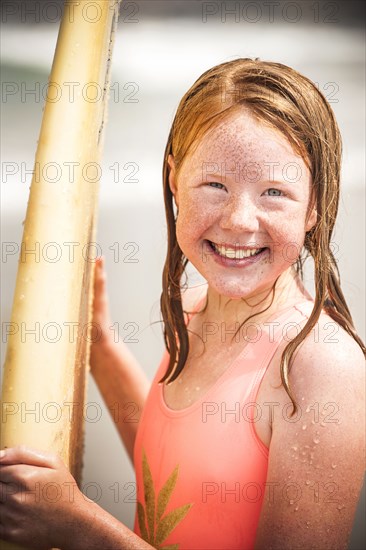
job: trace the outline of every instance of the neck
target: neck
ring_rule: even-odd
[[[234,326],[237,322],[242,323],[249,317],[256,315],[253,321],[258,322],[262,322],[273,315],[275,312],[295,304],[303,300],[311,299],[311,297],[303,285],[302,281],[293,268],[290,268],[278,278],[274,291],[272,287],[267,288],[252,296],[240,299],[231,299],[218,293],[210,287],[208,287],[208,304],[206,310],[203,314],[208,321],[215,319],[226,323],[227,327]]]

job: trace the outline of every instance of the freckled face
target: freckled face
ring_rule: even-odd
[[[170,182],[179,210],[176,228],[178,242],[184,254],[213,288],[220,294],[232,298],[251,297],[272,287],[276,279],[294,263],[303,245],[305,234],[316,223],[316,211],[308,212],[311,187],[311,177],[308,169],[302,158],[294,151],[286,138],[278,131],[260,123],[247,111],[232,115],[207,134],[192,155],[186,158],[176,180],[172,170]]]

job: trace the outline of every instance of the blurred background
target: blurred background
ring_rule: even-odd
[[[365,59],[364,3],[360,1],[203,2],[198,0],[132,1],[122,2],[112,64],[111,90],[101,181],[98,242],[105,257],[112,316],[121,337],[135,354],[150,379],[154,376],[164,348],[159,306],[162,270],[166,248],[166,232],[161,175],[163,153],[174,114],[182,95],[205,70],[219,63],[241,57],[256,57],[289,65],[316,82],[334,109],[343,136],[344,154],[341,201],[333,248],[341,271],[343,289],[360,335],[365,340]],[[63,1],[35,2],[4,1],[2,5],[1,52],[2,71],[1,138],[2,177],[1,194],[1,241],[20,244],[47,82],[53,60]],[[88,402],[95,403],[96,414],[86,423],[86,445],[83,480],[84,492],[132,529],[135,509],[133,469],[97,389],[90,378]],[[10,319],[18,258],[16,254],[2,261],[1,286],[1,315],[3,323]],[[355,550],[365,547],[364,526],[365,504],[364,493],[358,508],[350,549]],[[199,284],[203,280],[190,268],[190,285]],[[0,356],[3,364],[6,349],[3,343]],[[13,175],[8,174],[12,162],[17,168]],[[307,282],[311,289],[311,275],[308,269]],[[131,322],[136,330],[131,338]]]

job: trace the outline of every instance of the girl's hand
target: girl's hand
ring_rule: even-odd
[[[69,546],[77,532],[78,526],[78,513],[92,502],[78,490],[76,482],[61,459],[56,455],[37,450],[24,446],[18,446],[0,452],[0,539],[40,550],[57,547],[62,548]]]
[[[93,342],[91,346],[91,354],[90,361],[92,370],[97,359],[98,351],[102,348],[106,347],[113,342],[113,332],[110,328],[112,325],[109,309],[109,302],[106,289],[106,275],[104,267],[104,256],[96,260],[94,284],[93,317],[92,321],[97,330],[97,334],[93,333]]]

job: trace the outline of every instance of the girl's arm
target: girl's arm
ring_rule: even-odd
[[[124,343],[109,342],[93,350],[91,369],[95,380],[103,397],[105,403],[109,410],[132,463],[134,443],[141,414],[150,386],[149,382],[137,360]]]
[[[47,550],[51,548],[59,548],[63,550],[151,550],[153,547],[147,543],[95,503],[82,494],[73,478],[60,458],[55,455],[22,446],[6,449],[0,459],[0,539],[38,550]]]
[[[90,359],[91,371],[102,395],[105,403],[109,410],[132,463],[133,463],[133,450],[139,419],[150,387],[150,383],[138,362],[124,342],[114,343],[113,333],[110,329],[112,324],[109,313],[108,300],[106,289],[106,278],[103,258],[96,262],[94,289],[93,322],[98,328],[99,336],[92,345]]]
[[[274,394],[274,415],[265,493],[255,545],[256,550],[291,550],[295,549],[320,550],[347,550],[364,474],[365,434],[365,372],[363,355],[359,347],[350,336],[334,323],[336,338],[329,338],[329,317],[325,324],[319,319],[320,337],[314,342],[313,330],[299,349],[289,375],[289,383],[299,408],[298,413],[291,417],[292,405],[283,387]]]

